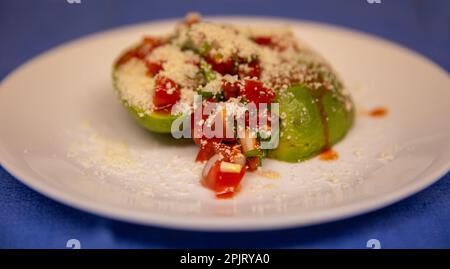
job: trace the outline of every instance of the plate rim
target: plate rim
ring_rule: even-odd
[[[298,214],[285,215],[281,214],[274,218],[266,218],[263,222],[259,216],[243,217],[239,220],[223,217],[183,216],[184,221],[180,221],[180,217],[175,215],[166,215],[156,212],[145,215],[136,211],[128,211],[122,208],[115,208],[110,205],[102,203],[91,204],[88,200],[81,200],[69,193],[63,191],[50,184],[46,184],[37,177],[26,175],[12,163],[6,160],[6,150],[0,146],[0,165],[17,180],[32,189],[56,201],[73,208],[111,219],[145,225],[184,230],[207,231],[255,231],[281,229],[306,226],[340,220],[373,211],[388,206],[413,195],[425,189],[445,176],[450,169],[450,160],[435,168],[433,172],[425,175],[418,181],[402,185],[396,189],[377,196],[364,198],[358,203],[343,204],[336,207],[321,210],[317,212],[308,212],[309,217],[305,218]],[[388,39],[350,28],[318,22],[285,18],[264,16],[244,16],[234,15],[232,16],[208,16],[204,18],[215,20],[263,21],[271,21],[296,25],[306,25],[310,27],[318,27],[347,32],[372,40],[395,49],[401,50],[448,77],[448,72],[438,64],[421,54],[409,48]],[[41,52],[15,68],[5,76],[0,83],[0,92],[4,84],[18,72],[49,54],[81,42],[85,42],[92,38],[111,34],[131,28],[135,28],[147,25],[157,26],[176,23],[178,19],[171,19],[156,20],[124,25],[93,33],[70,40]]]

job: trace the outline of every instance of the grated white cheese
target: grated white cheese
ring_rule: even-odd
[[[177,43],[181,45],[188,41],[193,42],[195,46],[200,47],[205,43],[210,44],[215,53],[222,55],[224,59],[236,54],[244,58],[248,58],[258,53],[258,46],[244,35],[240,33],[238,29],[232,26],[228,25],[217,24],[204,22],[200,22],[193,25],[189,28],[182,29],[178,38]]]
[[[210,92],[214,94],[215,94],[221,91],[222,89],[222,79],[220,78],[216,78],[216,79],[209,82],[203,87],[202,88],[201,90],[206,92]]]
[[[147,75],[147,68],[144,62],[137,59],[132,59],[119,67],[115,74],[116,83],[121,99],[130,105],[140,108],[147,114],[151,112],[152,106],[152,101],[154,90],[154,79]]]
[[[187,88],[191,90],[197,86],[196,84],[195,77],[199,70],[198,66],[194,64],[199,61],[199,57],[189,50],[183,51],[179,47],[174,45],[169,44],[156,48],[146,59],[151,62],[162,62],[163,69],[160,73],[160,75],[167,77],[175,82],[183,88]]]

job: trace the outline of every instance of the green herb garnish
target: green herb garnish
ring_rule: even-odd
[[[243,154],[247,157],[258,157],[262,156],[262,152],[258,149],[254,149],[249,151],[248,151]]]

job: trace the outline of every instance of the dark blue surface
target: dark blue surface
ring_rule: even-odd
[[[102,218],[67,207],[51,200],[29,189],[0,168],[0,247],[31,248],[64,248],[68,239],[73,238],[80,240],[83,248],[128,248],[187,247],[191,248],[228,247],[243,247],[264,248],[268,247],[307,248],[364,248],[368,239],[375,238],[380,240],[382,248],[450,248],[450,173],[429,188],[401,202],[378,211],[342,221],[304,228],[264,232],[240,233],[215,233],[179,231],[133,225]],[[347,0],[271,1],[249,0],[206,1],[170,0],[159,1],[117,0],[81,0],[82,4],[69,4],[64,0],[0,0],[0,79],[30,58],[54,46],[80,36],[125,24],[171,17],[182,17],[186,12],[194,10],[209,15],[231,14],[276,16],[319,21],[357,29],[387,38],[410,48],[430,58],[445,69],[450,71],[450,0],[382,0],[382,4],[368,4],[366,0]]]

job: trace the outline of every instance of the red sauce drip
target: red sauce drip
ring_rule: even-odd
[[[310,90],[310,91],[312,98],[313,98],[319,113],[323,128],[324,144],[322,148],[323,151],[330,149],[329,127],[328,120],[328,115],[323,104],[323,100],[322,100],[327,91],[324,87],[319,87],[321,88]]]
[[[379,108],[375,108],[368,112],[368,114],[372,117],[376,118],[383,117],[387,115],[388,111],[386,108],[382,107],[377,107]]]
[[[328,149],[324,151],[319,155],[320,160],[326,161],[330,161],[337,160],[339,158],[339,154],[333,150],[332,149]]]

